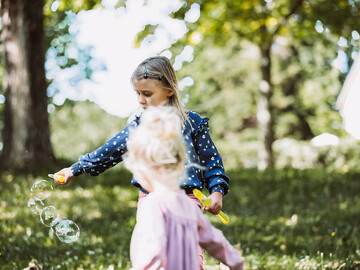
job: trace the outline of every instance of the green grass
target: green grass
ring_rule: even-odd
[[[222,230],[227,239],[240,251],[245,259],[245,269],[360,269],[360,234],[359,230],[360,218],[360,175],[330,173],[320,170],[289,170],[258,172],[254,170],[228,171],[231,181],[231,187],[229,195],[225,197],[223,210],[230,218],[230,224],[224,225],[216,217],[206,214],[214,226]],[[30,188],[37,179],[48,179],[47,172],[29,173],[18,173],[0,172],[0,269],[22,269],[28,266],[31,261],[39,264],[45,269],[129,269],[129,243],[135,220],[137,197],[137,190],[130,185],[131,174],[120,167],[111,169],[98,177],[83,175],[73,180],[69,185],[62,187],[53,185],[54,189],[52,196],[44,202],[56,207],[59,213],[74,221],[79,225],[81,232],[79,240],[72,244],[63,243],[27,208],[27,200],[31,197]],[[205,269],[219,269],[218,262],[205,254]]]

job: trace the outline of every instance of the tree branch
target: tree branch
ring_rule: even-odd
[[[279,24],[272,34],[271,36],[274,37],[281,29],[287,22],[290,17],[291,16],[296,13],[296,12],[302,5],[304,1],[305,0],[299,0],[295,2],[290,11],[283,19]]]

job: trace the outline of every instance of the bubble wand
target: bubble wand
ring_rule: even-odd
[[[199,199],[201,203],[207,207],[209,207],[211,204],[211,200],[206,197],[200,190],[196,189],[194,189],[193,192],[194,196]],[[220,213],[216,215],[224,224],[227,224],[229,221],[229,219],[221,210]]]
[[[55,174],[48,174],[48,177],[53,178],[53,179],[58,181],[59,183],[63,183],[65,180],[64,175],[62,174],[57,173]]]

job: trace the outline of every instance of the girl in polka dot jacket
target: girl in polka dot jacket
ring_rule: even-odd
[[[172,106],[179,111],[182,122],[182,132],[187,150],[189,164],[200,164],[199,168],[192,166],[187,166],[187,177],[180,185],[191,198],[193,196],[192,191],[195,188],[202,190],[204,187],[208,189],[210,194],[208,198],[211,200],[211,206],[203,208],[213,214],[218,214],[222,208],[222,197],[228,193],[229,187],[228,183],[229,179],[225,173],[222,160],[209,134],[208,118],[203,118],[198,114],[192,111],[187,111],[183,109],[180,103],[178,92],[178,84],[175,71],[168,58],[161,56],[157,56],[146,59],[140,63],[131,76],[131,81],[141,107],[144,111],[150,106]],[[135,117],[135,119],[130,123],[120,132],[102,146],[90,153],[80,156],[78,161],[70,167],[63,169],[57,173],[64,175],[64,182],[59,182],[56,178],[55,181],[61,185],[69,183],[74,176],[77,176],[85,172],[93,176],[95,176],[112,167],[123,160],[123,156],[127,150],[127,142],[129,134],[129,129],[134,128],[140,124],[140,117]],[[147,195],[147,191],[141,187],[138,181],[133,177],[131,183],[135,186],[139,188],[139,199]],[[201,165],[204,169],[199,169]]]

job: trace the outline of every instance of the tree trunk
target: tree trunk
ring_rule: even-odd
[[[271,100],[273,93],[273,86],[271,80],[271,45],[260,47],[261,53],[261,68],[262,80],[259,85],[260,91],[260,97],[258,103],[258,112],[257,117],[259,128],[259,139],[262,144],[259,150],[258,157],[259,159],[258,164],[258,168],[261,170],[265,169],[269,167],[274,167],[274,160],[272,146],[275,137],[274,134],[273,122],[274,124],[273,115],[273,110],[271,104]]]
[[[53,159],[53,153],[51,145],[47,108],[47,99],[44,63],[45,59],[43,19],[43,12],[44,0],[33,0],[29,1],[17,0],[1,0],[2,18],[3,29],[2,32],[2,37],[4,45],[4,65],[5,69],[4,84],[5,93],[4,128],[3,132],[4,144],[1,160],[2,167],[10,169],[25,168],[32,168],[35,166],[41,166]]]

